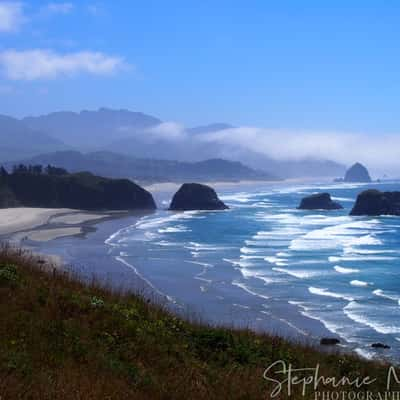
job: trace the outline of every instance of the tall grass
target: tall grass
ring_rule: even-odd
[[[265,370],[273,361],[282,360],[299,368],[310,367],[320,364],[320,375],[336,377],[374,376],[378,381],[364,390],[383,391],[386,382],[387,364],[362,360],[354,355],[320,352],[311,346],[292,343],[276,336],[207,325],[203,323],[186,320],[170,313],[164,306],[151,301],[140,294],[117,291],[101,286],[98,282],[84,283],[77,277],[56,267],[24,250],[3,247],[0,251],[0,400],[17,399],[81,400],[102,399],[244,399],[268,399],[273,386],[263,376]],[[303,397],[298,386],[290,397],[284,392],[277,398],[314,398],[312,389]]]

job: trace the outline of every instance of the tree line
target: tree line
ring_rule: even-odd
[[[37,165],[31,165],[19,164],[12,167],[11,175],[18,174],[24,174],[41,175],[43,174],[53,176],[58,176],[67,175],[68,171],[63,168],[53,166],[49,164],[47,166]],[[0,167],[0,176],[4,177],[10,175],[10,174],[4,167]]]

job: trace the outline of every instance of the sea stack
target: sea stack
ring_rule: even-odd
[[[346,173],[344,178],[344,182],[360,182],[364,183],[365,182],[367,183],[372,181],[368,171],[366,167],[360,163],[356,162],[353,166],[348,169]]]
[[[184,183],[175,194],[173,198],[169,209],[175,211],[205,210],[224,210],[228,208],[218,197],[214,189],[206,185],[195,183]]]
[[[350,215],[355,216],[361,216],[365,215],[368,216],[391,215],[400,215],[400,192],[382,192],[378,190],[371,190],[362,191],[358,196],[355,204],[350,214]]]
[[[298,209],[307,210],[337,210],[343,208],[341,204],[332,200],[329,193],[317,193],[319,194],[314,194],[306,197],[302,199],[301,203]]]
[[[322,345],[335,345],[340,344],[340,340],[336,338],[330,338],[326,337],[328,338],[321,338],[320,343]]]

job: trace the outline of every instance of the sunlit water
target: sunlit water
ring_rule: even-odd
[[[388,355],[396,360],[400,358],[400,217],[352,217],[348,215],[358,193],[368,187],[376,187],[382,190],[400,190],[399,182],[369,185],[333,184],[328,185],[247,189],[240,192],[223,192],[221,198],[230,206],[230,210],[219,212],[195,212],[175,213],[162,210],[153,215],[141,218],[135,225],[120,230],[107,239],[112,255],[126,266],[131,267],[159,291],[178,304],[196,303],[206,315],[212,317],[214,310],[221,310],[220,303],[241,309],[241,317],[248,315],[248,325],[263,320],[268,327],[268,320],[282,321],[298,335],[314,337],[330,332],[341,337],[345,343],[364,356]],[[296,209],[302,197],[321,190],[330,192],[334,200],[341,202],[345,209],[337,211],[301,211]],[[378,341],[392,346],[390,351],[373,351],[371,344]]]

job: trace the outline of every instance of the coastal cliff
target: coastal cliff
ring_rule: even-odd
[[[87,172],[69,174],[66,170],[49,166],[44,169],[40,166],[27,166],[21,165],[14,168],[12,173],[8,173],[4,168],[0,170],[0,204],[1,208],[22,206],[26,207],[57,208],[67,208],[87,210],[132,210],[136,209],[151,210],[155,209],[156,205],[151,194],[140,186],[127,179],[112,179],[100,177]]]

